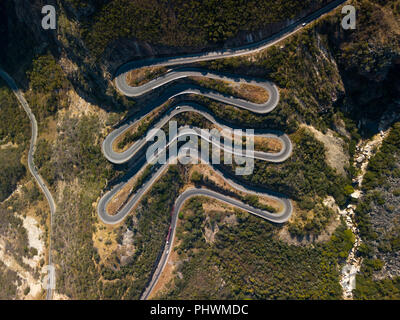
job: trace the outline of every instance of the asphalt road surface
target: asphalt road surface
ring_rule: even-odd
[[[122,152],[118,152],[113,149],[116,140],[133,126],[139,122],[151,111],[168,100],[179,95],[190,94],[202,95],[225,104],[229,104],[259,114],[265,114],[275,109],[279,102],[279,91],[275,85],[265,80],[222,74],[200,69],[188,68],[179,68],[137,87],[130,87],[126,81],[126,73],[120,73],[115,82],[117,87],[124,95],[137,97],[146,94],[159,87],[182,78],[194,76],[200,76],[213,79],[229,81],[241,84],[249,84],[260,87],[268,92],[268,100],[264,103],[257,104],[249,101],[225,95],[203,88],[190,85],[178,85],[171,89],[165,94],[142,107],[141,112],[129,121],[118,127],[109,134],[103,142],[102,149],[105,156],[110,162],[117,164],[125,163],[136,156],[144,148],[154,135],[150,134],[137,140],[126,150]],[[283,195],[272,192],[256,192],[237,184],[225,175],[214,166],[213,170],[235,189],[251,194],[270,197],[280,203],[280,212],[273,213],[252,207],[238,200],[207,189],[194,188],[186,191],[177,198],[172,215],[170,238],[166,242],[163,252],[150,282],[143,294],[141,299],[146,299],[157,281],[167,261],[175,233],[178,213],[186,200],[195,196],[203,196],[216,199],[234,206],[257,216],[275,223],[284,223],[290,218],[292,211],[292,203]],[[184,137],[196,136],[204,140],[227,153],[272,162],[284,162],[292,153],[292,143],[285,133],[273,131],[255,132],[255,136],[275,139],[280,141],[282,147],[280,151],[275,153],[255,151],[249,156],[244,152],[238,153],[227,144],[212,139],[199,128],[193,127],[179,128],[176,135],[169,137],[169,141],[161,152],[151,159],[136,161],[137,167],[133,171],[137,174],[146,167],[149,162],[167,154],[167,149],[174,145]],[[112,215],[107,212],[107,205],[125,185],[128,179],[119,183],[102,196],[98,204],[98,216],[106,224],[119,224],[139,202],[143,196],[167,169],[169,165],[174,159],[168,159],[169,161],[157,168],[152,170],[150,178]],[[194,112],[202,116],[223,130],[230,132],[237,128],[233,128],[222,119],[218,119],[205,107],[193,102],[181,102],[168,109],[156,123],[152,124],[152,129],[159,129],[163,127],[177,115],[186,112]],[[212,166],[207,159],[202,158],[202,154],[196,154],[199,160]],[[193,150],[198,146],[192,146]]]
[[[275,85],[265,80],[241,77],[236,75],[222,74],[196,68],[181,67],[188,64],[256,53],[269,47],[297,32],[310,22],[333,10],[346,1],[340,0],[331,3],[305,18],[301,19],[267,39],[260,42],[233,49],[223,49],[211,52],[195,54],[177,57],[157,58],[152,58],[129,62],[121,66],[117,71],[115,77],[115,83],[118,90],[125,95],[131,97],[138,97],[149,93],[156,89],[176,80],[188,77],[197,76],[220,80],[224,80],[255,85],[263,88],[269,92],[269,99],[265,103],[259,104],[229,96],[207,89],[191,85],[178,85],[169,89],[165,94],[142,107],[140,112],[129,121],[122,124],[107,136],[103,143],[102,149],[105,156],[110,162],[121,164],[135,158],[147,143],[145,137],[138,139],[125,152],[117,152],[112,149],[116,139],[145,117],[152,110],[170,99],[181,95],[194,94],[204,96],[225,104],[229,104],[259,114],[265,114],[272,111],[279,102],[279,91]],[[216,199],[229,204],[274,223],[284,223],[289,219],[292,213],[292,206],[291,201],[281,194],[275,192],[255,191],[236,183],[213,166],[217,174],[221,175],[230,185],[238,190],[253,194],[268,196],[281,203],[281,210],[276,213],[267,212],[250,206],[238,200],[204,188],[194,188],[187,190],[177,198],[173,209],[169,235],[152,276],[140,299],[147,299],[158,280],[168,260],[175,234],[178,214],[185,201],[192,197],[203,196]],[[115,224],[121,222],[134,207],[168,167],[169,162],[152,170],[151,178],[140,187],[121,207],[115,215],[108,214],[106,208],[111,199],[123,188],[127,180],[120,182],[102,196],[98,205],[98,216],[105,224]],[[185,102],[176,104],[165,113],[151,128],[161,128],[177,114],[185,112],[196,112],[221,128],[233,129],[222,120],[215,117],[205,108],[198,104]],[[253,157],[265,161],[278,162],[285,161],[292,153],[292,145],[288,136],[280,132],[271,132],[255,133],[257,135],[278,139],[283,146],[281,151],[277,153],[270,153],[255,151]],[[153,67],[156,66],[167,66],[172,68],[167,73],[140,86],[134,87],[129,86],[126,79],[128,72],[143,67]],[[176,141],[178,137],[195,135],[207,141],[207,137],[203,135],[200,129],[191,127],[183,130],[167,144],[164,150],[153,158],[161,157]],[[136,160],[136,164],[131,171],[132,176],[144,169],[147,165],[143,157]],[[235,152],[226,148],[221,144],[215,144],[226,152]],[[200,160],[206,161],[199,156]]]

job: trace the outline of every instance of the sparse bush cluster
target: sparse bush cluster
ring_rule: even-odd
[[[64,74],[60,66],[51,54],[47,54],[38,56],[34,59],[31,66],[27,72],[27,78],[28,78],[31,91],[28,92],[26,96],[35,115],[40,120],[41,120],[48,116],[53,115],[59,109],[67,107],[68,103],[68,98],[66,94],[71,85]]]

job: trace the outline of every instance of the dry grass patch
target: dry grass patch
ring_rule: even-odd
[[[128,181],[124,186],[110,201],[106,206],[106,210],[109,215],[115,215],[120,208],[122,204],[126,201],[131,193],[134,186],[137,180],[137,173],[133,178]]]
[[[140,86],[156,78],[167,71],[168,70],[164,67],[145,67],[137,69],[131,71],[127,74],[126,78],[128,85],[133,87]]]
[[[233,192],[240,196],[245,196],[249,194],[233,188],[230,184],[226,182],[224,178],[218,174],[209,166],[205,164],[199,164],[192,166],[189,172],[189,177],[191,177],[192,173],[196,171],[201,174],[209,180],[213,182],[218,186],[225,190]],[[274,208],[279,212],[282,208],[281,203],[267,196],[258,196],[258,199],[261,204],[268,205]]]
[[[234,90],[237,95],[255,103],[260,103],[258,104],[265,103],[269,98],[269,93],[263,88],[255,85],[249,84],[241,84],[238,86],[234,86]]]
[[[112,257],[114,252],[118,249],[118,244],[116,239],[117,235],[115,230],[117,230],[116,226],[107,226],[100,222],[97,222],[95,226],[97,230],[93,234],[92,238],[93,242],[93,246],[97,249],[100,259],[103,263],[108,260],[106,258]]]
[[[255,150],[260,151],[275,153],[281,152],[282,148],[282,144],[280,140],[273,138],[258,137],[254,137],[254,146]]]
[[[174,281],[176,273],[177,268],[181,261],[177,252],[174,248],[179,247],[180,241],[175,238],[173,243],[171,247],[171,252],[168,258],[168,260],[164,269],[148,298],[149,300],[153,299],[157,299],[164,294],[166,294],[174,285]],[[180,223],[178,220],[178,225]]]
[[[263,88],[253,84],[241,83],[237,83],[232,81],[220,80],[212,79],[204,77],[191,77],[189,78],[199,85],[219,92],[225,94],[233,96],[259,104],[264,103],[269,100],[269,93]]]

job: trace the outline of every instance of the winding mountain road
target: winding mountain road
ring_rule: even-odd
[[[235,48],[223,49],[202,53],[192,54],[183,56],[166,58],[150,58],[137,61],[131,61],[121,66],[116,73],[116,82],[118,87],[118,78],[122,75],[132,70],[143,67],[150,66],[172,66],[181,65],[199,62],[227,58],[232,57],[236,57],[259,52],[267,48],[272,46],[297,32],[304,27],[304,25],[316,20],[325,14],[330,12],[335,9],[348,0],[335,0],[318,10],[305,17],[294,22],[273,35],[261,41]],[[123,78],[119,79],[124,82]],[[124,88],[121,86],[123,92]]]
[[[110,133],[103,142],[102,147],[103,153],[108,160],[113,163],[118,164],[124,163],[128,161],[137,154],[154,135],[150,133],[147,137],[143,137],[134,142],[128,149],[122,152],[118,152],[113,149],[116,140],[134,125],[138,121],[133,121],[119,127]],[[193,102],[187,102],[183,103],[179,103],[165,112],[164,116],[156,123],[151,127],[154,129],[160,129],[166,125],[172,118],[181,113],[190,112],[196,113],[201,115],[212,123],[216,125],[227,132],[243,128],[238,126],[234,128],[221,119],[216,119],[205,107]],[[273,162],[281,162],[285,160],[289,157],[292,150],[292,146],[288,136],[278,131],[266,130],[255,130],[255,136],[269,138],[273,138],[280,141],[282,145],[281,151],[277,153],[270,153],[258,151],[254,151],[254,157],[258,159]],[[208,139],[205,135],[198,131],[196,134],[200,137],[206,140]]]
[[[45,184],[43,179],[39,174],[34,164],[34,154],[36,147],[37,137],[38,131],[38,127],[36,119],[29,106],[23,94],[19,89],[14,81],[4,70],[0,69],[0,76],[6,82],[13,92],[20,104],[23,108],[27,114],[29,118],[31,123],[32,133],[31,137],[30,144],[27,161],[29,170],[32,175],[35,179],[40,188],[44,194],[48,202],[50,210],[50,230],[52,230],[53,218],[56,208],[55,202],[49,190]],[[51,301],[53,292],[54,284],[54,276],[55,278],[54,269],[52,264],[51,237],[50,233],[49,242],[49,251],[48,266],[49,274],[46,299]]]
[[[269,93],[267,102],[258,104],[230,96],[226,96],[204,88],[188,88],[182,91],[182,86],[178,86],[168,93],[143,107],[138,115],[130,121],[117,128],[107,136],[102,145],[102,149],[105,156],[110,162],[118,164],[124,163],[133,158],[147,143],[152,138],[151,134],[140,138],[136,141],[124,152],[118,152],[113,149],[116,140],[134,125],[142,120],[145,115],[156,107],[170,99],[179,95],[194,93],[205,96],[217,101],[225,103],[257,113],[264,114],[273,110],[279,102],[279,92],[276,86],[265,80],[254,79],[217,74],[202,70],[188,68],[183,70],[171,71],[166,75],[151,81],[142,86],[136,87],[130,87],[126,82],[126,74],[121,74],[116,81],[117,88],[123,92],[134,92],[135,96],[148,93],[152,89],[183,77],[194,76],[208,76],[214,79],[225,80],[255,85],[262,87]],[[112,224],[120,223],[138,202],[142,196],[160,176],[169,163],[167,162],[153,174],[151,178],[139,189],[115,215],[108,214],[106,209],[109,202],[124,186],[124,182],[120,183],[102,197],[98,205],[98,214],[103,223]],[[183,102],[175,105],[166,111],[162,118],[151,127],[155,129],[159,129],[166,125],[172,118],[181,113],[188,112],[196,112],[217,126],[230,132],[234,130],[222,120],[217,120],[205,107],[193,102]],[[290,156],[292,151],[292,145],[288,136],[280,132],[273,132],[267,133],[258,133],[254,136],[273,138],[280,141],[282,148],[280,152],[272,153],[260,151],[252,151],[251,158],[274,162],[282,162]],[[236,155],[234,149],[230,148],[218,141],[214,141],[210,136],[206,136],[200,128],[181,128],[176,136],[169,137],[169,143],[165,146],[165,150],[183,137],[196,136],[212,144],[223,151],[239,156],[247,156],[243,151]],[[262,217],[274,222],[282,221],[279,214],[273,215],[267,213]],[[291,212],[282,212],[282,216],[289,217]],[[234,203],[243,209],[248,210],[243,204]],[[275,197],[279,202],[281,197]],[[287,209],[292,206],[282,206]],[[207,159],[202,159],[207,164]],[[137,170],[142,169],[145,164]]]
[[[171,89],[165,94],[144,106],[138,114],[128,122],[118,127],[107,136],[103,142],[102,149],[105,156],[110,162],[117,164],[125,163],[136,156],[146,145],[153,138],[152,133],[135,141],[126,151],[118,152],[112,148],[117,139],[133,126],[139,122],[152,110],[166,101],[179,95],[190,94],[197,94],[259,114],[264,114],[272,111],[279,103],[279,92],[277,87],[268,81],[209,72],[205,70],[189,68],[182,69],[174,70],[139,87],[130,87],[126,82],[126,74],[120,74],[116,80],[116,87],[126,95],[139,96],[145,94],[156,88],[181,78],[195,76],[201,76],[214,79],[249,84],[260,87],[268,92],[268,101],[259,104],[218,93],[205,88],[179,85]],[[272,192],[257,193],[237,184],[227,177],[200,154],[196,154],[199,160],[212,166],[215,172],[219,175],[233,188],[247,193],[267,196],[280,203],[281,211],[273,213],[252,207],[240,201],[210,190],[197,188],[187,190],[177,198],[172,215],[170,239],[165,245],[163,252],[149,284],[146,288],[141,298],[146,299],[156,283],[166,264],[175,233],[178,213],[186,200],[195,196],[205,196],[227,203],[257,216],[275,223],[284,223],[290,218],[292,211],[292,203],[283,195]],[[283,133],[275,131],[263,132],[256,132],[255,136],[275,139],[280,141],[282,147],[279,152],[273,153],[254,150],[249,156],[245,151],[239,153],[224,142],[224,145],[218,140],[213,140],[211,136],[207,135],[199,128],[187,127],[180,128],[175,136],[169,137],[169,141],[161,152],[146,162],[150,163],[167,153],[167,150],[185,137],[197,136],[223,151],[232,154],[272,162],[282,162],[290,156],[292,151],[292,144],[288,136]],[[139,202],[142,197],[165,171],[173,159],[170,160],[152,172],[151,178],[138,189],[134,193],[114,215],[108,214],[107,205],[125,185],[125,180],[103,195],[98,204],[98,216],[105,224],[116,224],[122,221]],[[222,130],[233,132],[231,125],[211,114],[207,108],[195,102],[181,102],[169,108],[157,122],[152,125],[152,129],[159,129],[165,126],[173,117],[185,112],[194,112],[202,116]],[[137,167],[133,172],[138,174],[146,165],[143,156],[135,162]]]
[[[202,196],[215,199],[236,207],[264,219],[277,223],[284,223],[290,218],[292,211],[292,204],[290,200],[280,195],[277,198],[277,194],[267,194],[271,198],[282,203],[282,210],[278,213],[270,213],[257,208],[252,207],[240,201],[210,190],[201,188],[192,188],[184,191],[176,200],[172,213],[171,228],[171,232],[157,266],[148,285],[142,295],[140,299],[147,299],[157,283],[157,282],[163,271],[170,255],[174,241],[176,230],[178,215],[184,204],[188,200],[193,197]],[[244,188],[225,177],[225,179],[230,185],[239,190],[248,193],[256,194],[261,196],[265,196],[265,193],[257,193]],[[218,174],[222,174],[219,171]]]
[[[208,89],[191,85],[178,85],[169,89],[167,93],[141,108],[140,112],[129,121],[121,125],[108,135],[102,145],[103,154],[111,163],[122,164],[132,159],[148,144],[144,137],[137,140],[125,152],[116,152],[113,148],[115,141],[133,126],[143,119],[148,113],[168,100],[181,95],[196,94],[258,114],[265,114],[274,110],[279,101],[279,91],[275,85],[265,80],[240,77],[236,75],[222,74],[196,68],[184,68],[180,66],[193,63],[256,53],[265,49],[290,36],[302,28],[307,23],[317,19],[324,14],[333,10],[346,1],[340,0],[331,3],[305,18],[299,20],[271,37],[260,42],[233,49],[224,49],[206,53],[193,54],[182,57],[152,58],[129,62],[121,66],[117,71],[115,77],[115,85],[120,92],[129,97],[138,97],[149,93],[155,89],[182,78],[198,76],[214,79],[255,85],[267,90],[270,98],[265,103],[259,104],[218,93]],[[220,175],[234,188],[244,192],[271,197],[281,204],[281,210],[276,213],[267,212],[250,206],[238,200],[207,189],[199,188],[191,188],[182,193],[176,200],[172,214],[171,231],[152,276],[140,299],[147,299],[157,282],[167,262],[175,234],[178,214],[187,199],[197,196],[203,196],[216,199],[239,208],[259,217],[275,223],[284,223],[289,219],[292,213],[292,203],[284,195],[272,192],[256,192],[234,182],[217,169],[212,167]],[[167,168],[168,162],[156,170],[152,170],[151,178],[140,187],[122,206],[115,215],[108,214],[106,209],[108,204],[113,198],[124,186],[126,181],[119,183],[103,195],[98,204],[98,216],[106,224],[115,224],[121,222],[129,213]],[[217,119],[205,108],[199,104],[184,102],[175,105],[167,111],[157,123],[153,124],[152,128],[161,128],[167,124],[170,119],[183,112],[195,112],[201,115],[214,124],[222,128],[232,129],[223,120]],[[256,135],[278,139],[282,145],[282,150],[277,153],[271,153],[256,151],[250,156],[264,161],[281,162],[286,160],[292,152],[292,145],[288,136],[282,133],[269,131],[262,133],[258,132]],[[144,67],[153,67],[155,66],[176,67],[165,74],[138,87],[132,87],[127,84],[127,72]],[[199,128],[186,128],[173,137],[163,151],[155,157],[159,157],[181,137],[195,135],[209,142]],[[147,166],[143,157],[136,161],[132,176]],[[234,152],[226,148],[222,144],[215,145],[226,152]],[[240,154],[245,157],[249,155]]]
[[[191,68],[180,68],[148,82],[142,86],[130,87],[126,81],[126,73],[119,74],[115,82],[118,89],[123,93],[129,96],[140,96],[168,83],[186,77],[199,76],[242,84],[249,84],[260,87],[268,92],[268,101],[259,104],[218,93],[208,89],[191,85],[177,85],[160,97],[142,107],[140,112],[133,119],[117,128],[109,134],[103,142],[102,149],[105,156],[110,162],[118,164],[125,163],[137,155],[153,137],[151,133],[135,141],[126,151],[118,152],[112,149],[117,139],[133,126],[139,122],[153,109],[171,99],[180,95],[195,94],[204,96],[223,103],[228,104],[259,114],[265,114],[275,109],[279,101],[279,91],[275,85],[265,80],[210,72],[206,70]],[[234,182],[213,166],[214,171],[224,179],[234,189],[253,194],[267,196],[280,203],[281,211],[273,213],[252,207],[238,200],[213,191],[201,188],[193,188],[185,191],[176,200],[172,216],[170,235],[153,275],[141,298],[146,299],[151,292],[164,268],[168,258],[175,234],[178,213],[187,199],[197,196],[204,196],[224,202],[275,223],[284,223],[290,218],[292,211],[292,203],[283,195],[272,192],[257,193]],[[263,132],[256,132],[255,136],[275,139],[280,141],[282,147],[279,152],[273,153],[258,151],[254,151],[249,155],[244,152],[238,152],[230,147],[231,143],[223,144],[219,140],[213,140],[211,136],[207,135],[199,128],[187,127],[180,129],[175,136],[169,137],[169,141],[161,152],[146,161],[151,164],[157,158],[167,154],[167,150],[186,137],[197,136],[223,151],[236,155],[274,162],[282,162],[290,156],[292,151],[292,145],[288,136],[283,133],[275,131]],[[107,205],[125,185],[124,181],[115,186],[102,197],[98,204],[98,215],[105,224],[116,224],[122,221],[139,202],[142,197],[165,171],[173,159],[170,160],[152,172],[151,178],[142,185],[114,215],[107,214]],[[185,112],[193,112],[202,116],[222,130],[233,132],[231,125],[211,114],[207,108],[195,102],[181,102],[169,108],[157,122],[152,125],[152,129],[161,129],[174,117]],[[137,174],[147,165],[143,157],[136,161],[137,169],[132,171]],[[196,154],[199,160],[212,166],[201,154]],[[197,145],[191,148],[196,149]]]

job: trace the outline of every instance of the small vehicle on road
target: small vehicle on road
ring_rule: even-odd
[[[180,110],[181,108],[182,107],[178,106],[177,105],[176,110]]]
[[[302,24],[303,27],[307,25],[307,23],[305,22],[303,23]]]

